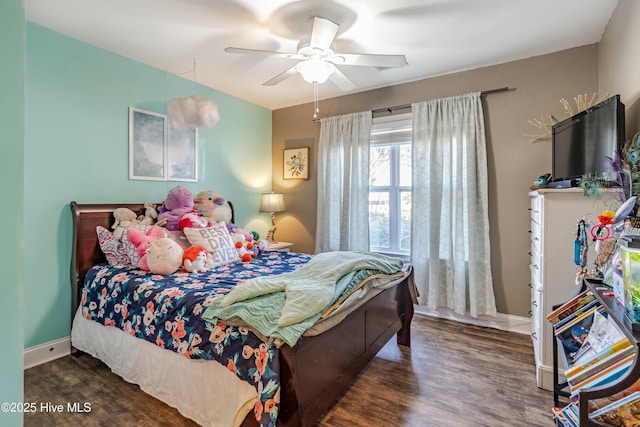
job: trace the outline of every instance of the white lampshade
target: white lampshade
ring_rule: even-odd
[[[262,199],[260,211],[263,212],[282,212],[286,211],[284,200],[284,195],[281,193],[266,193],[262,195]]]
[[[335,66],[330,62],[318,59],[311,59],[300,62],[296,66],[296,70],[301,74],[305,81],[314,84],[319,84],[324,83],[335,70]]]

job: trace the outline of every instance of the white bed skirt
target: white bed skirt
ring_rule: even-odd
[[[255,387],[239,379],[225,367],[216,361],[191,360],[181,355],[130,335],[115,327],[107,327],[83,317],[79,308],[74,319],[71,336],[72,346],[101,360],[115,373],[128,382],[139,385],[142,390],[178,410],[181,414],[203,426],[220,427],[239,426],[247,415],[253,408],[257,395]]]

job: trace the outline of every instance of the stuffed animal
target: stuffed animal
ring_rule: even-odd
[[[159,226],[164,226],[166,221],[156,222],[158,215],[157,209],[157,205],[147,201],[144,205],[145,209],[144,215],[140,215],[137,219],[140,224],[147,225],[153,225],[155,224]]]
[[[535,190],[543,188],[547,188],[550,186],[551,180],[551,174],[548,173],[539,177],[535,180],[534,181],[532,186],[530,186],[530,190]]]
[[[245,235],[240,233],[236,233],[231,236],[235,247],[238,252],[238,256],[242,262],[250,262],[257,254],[256,249],[252,243],[246,239]]]
[[[131,210],[127,208],[116,208],[113,213],[115,220],[114,224],[112,225],[113,233],[114,240],[120,240],[124,233],[130,226],[138,223],[136,214]]]
[[[257,247],[258,251],[265,251],[269,248],[270,244],[270,243],[268,240],[264,239],[257,239],[255,245]]]
[[[179,222],[179,226],[180,230],[184,230],[184,228],[207,228],[212,225],[210,221],[203,217],[198,212],[194,210],[194,211],[188,213],[183,216]]]
[[[171,231],[176,231],[180,230],[179,222],[183,216],[193,210],[194,202],[191,190],[181,186],[177,186],[169,192],[162,206],[158,207],[158,221],[162,221],[166,220],[164,227]]]
[[[149,269],[149,271],[155,274],[171,274],[177,271],[182,266],[182,255],[183,251],[181,246],[170,238],[162,237],[152,242],[148,247],[146,251],[146,258]]]
[[[140,260],[140,268],[144,270],[149,271],[147,250],[151,243],[160,238],[164,238],[165,236],[163,229],[159,226],[155,225],[151,227],[146,233],[139,229],[134,227],[129,228],[127,231],[127,238],[137,249]]]
[[[200,245],[192,245],[184,250],[182,256],[182,265],[185,270],[189,272],[201,272],[206,271],[206,265],[208,252],[207,252],[206,248]]]
[[[251,242],[254,240],[254,233],[245,228],[240,228],[232,224],[232,227],[230,231],[231,234],[242,234],[245,238],[246,241]]]
[[[211,190],[205,190],[198,193],[194,198],[194,209],[211,222],[211,224],[215,224],[221,222],[229,223],[232,218],[232,212],[229,203],[218,193]]]

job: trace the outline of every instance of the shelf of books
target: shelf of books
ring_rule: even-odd
[[[617,302],[610,287],[597,281],[585,280],[585,285],[577,295],[546,316],[552,326],[558,350],[554,363],[554,418],[558,426],[582,427],[593,426],[640,426],[640,364],[638,360],[640,333],[634,332],[621,304]],[[564,380],[559,382],[560,370],[564,375]],[[561,403],[559,396],[566,397]]]

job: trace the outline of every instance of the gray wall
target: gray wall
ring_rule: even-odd
[[[551,170],[551,147],[549,141],[533,143],[525,134],[536,134],[537,130],[528,121],[552,113],[557,119],[567,117],[559,100],[565,98],[570,100],[578,94],[592,94],[598,90],[598,45],[590,45],[556,53],[503,64],[340,97],[320,102],[320,115],[324,117],[391,106],[508,86],[514,90],[486,96],[484,100],[489,169],[491,260],[497,308],[500,313],[528,317],[530,308],[529,269],[529,198],[527,194],[534,179]],[[315,165],[320,125],[312,121],[312,104],[307,104],[273,111],[273,189],[285,193],[288,212],[278,216],[278,239],[293,242],[295,251],[313,252],[316,216],[316,170],[312,166],[310,179],[306,181],[286,181],[282,179],[282,149],[303,146],[311,146],[311,163]]]

